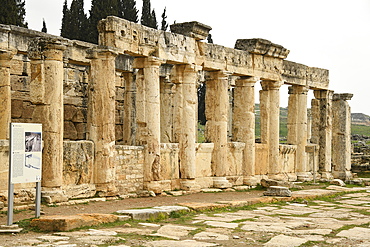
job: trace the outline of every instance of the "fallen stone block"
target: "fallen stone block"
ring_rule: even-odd
[[[38,219],[34,219],[30,222],[32,227],[36,227],[44,231],[68,231],[77,228],[85,226],[92,226],[101,224],[106,223],[110,223],[119,220],[118,216],[110,214],[80,214],[76,215],[69,215],[65,216],[61,215],[49,216],[43,216]]]
[[[262,186],[266,188],[270,188],[268,187],[274,186],[289,187],[290,185],[290,183],[285,181],[281,181],[270,179],[261,179],[261,186]]]
[[[292,195],[291,190],[290,192],[289,188],[280,186],[270,186],[263,194],[266,196],[274,196],[287,197],[291,197]]]
[[[144,209],[142,209],[120,210],[116,212],[117,214],[128,215],[133,219],[138,220],[147,220],[152,219],[150,220],[157,219],[163,217],[168,217],[171,213],[176,212],[181,213],[185,212],[190,211],[190,209],[186,207],[182,206],[162,206],[160,207],[156,207]]]
[[[226,204],[210,203],[201,203],[192,202],[188,203],[179,203],[179,205],[187,207],[193,210],[199,211],[206,210],[210,210],[220,208],[228,207],[230,205]]]
[[[345,186],[347,185],[340,179],[333,179],[330,183],[330,184],[344,187]]]

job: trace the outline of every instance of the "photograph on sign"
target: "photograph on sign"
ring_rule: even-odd
[[[22,183],[37,182],[41,181],[42,165],[42,124],[16,123],[11,123],[11,138],[10,142],[11,146],[10,169],[11,175],[11,183]]]

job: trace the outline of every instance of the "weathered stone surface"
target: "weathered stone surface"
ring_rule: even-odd
[[[202,232],[201,232],[194,235],[194,239],[199,240],[229,240],[229,237],[226,235],[213,232],[209,232],[206,231]]]
[[[238,39],[235,45],[235,49],[244,50],[254,54],[258,54],[275,57],[285,59],[288,55],[290,51],[283,47],[283,46],[275,44],[268,40],[262,39]]]
[[[181,226],[173,225],[164,225],[166,226],[162,226],[159,230],[158,228],[157,233],[151,235],[155,236],[159,236],[166,237],[172,239],[180,240],[181,237],[184,237],[188,235],[190,231],[196,230],[196,228],[194,227]]]
[[[292,195],[291,191],[287,187],[275,186],[270,186],[263,194],[266,196],[278,196],[287,197],[291,197]]]
[[[113,222],[118,220],[118,216],[110,214],[78,214],[80,215],[62,216],[43,216],[38,219],[33,219],[31,222],[31,226],[37,227],[41,230],[46,231],[68,231],[78,227],[99,225],[100,224]]]
[[[137,219],[141,220],[156,219],[164,216],[168,216],[173,212],[184,212],[189,211],[189,208],[181,206],[163,206],[161,207],[155,207],[147,209],[140,209],[124,210],[120,210],[116,212],[117,214],[130,215],[132,219],[137,220]]]
[[[180,34],[191,37],[197,40],[202,40],[206,39],[208,35],[210,30],[212,29],[211,27],[201,23],[194,21],[193,22],[179,23],[177,23],[170,25],[171,32],[177,33]]]
[[[345,237],[353,239],[368,240],[370,240],[370,229],[368,228],[359,227],[355,227],[353,228],[348,230],[344,230],[338,233],[337,236],[341,237]]]
[[[218,244],[202,242],[200,242],[193,240],[174,241],[168,240],[161,240],[159,241],[155,241],[147,243],[143,246],[150,247],[203,247],[214,246],[218,246]]]
[[[285,181],[281,181],[270,179],[261,179],[261,181],[260,182],[263,187],[268,188],[272,186],[276,186],[289,187],[289,182]]]

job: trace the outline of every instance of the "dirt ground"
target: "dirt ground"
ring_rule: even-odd
[[[110,200],[103,202],[91,202],[87,204],[82,204],[67,206],[59,206],[51,207],[46,205],[42,205],[41,210],[45,215],[72,215],[82,213],[112,213],[120,210],[151,207],[158,206],[164,206],[175,205],[179,203],[192,202],[211,203],[220,201],[237,200],[243,200],[249,198],[253,198],[262,196],[263,191],[259,190],[252,190],[245,192],[228,192],[206,193],[198,193],[179,196],[161,196],[151,197],[131,198],[119,200]],[[13,222],[16,222],[25,219],[34,218],[34,211],[28,210],[22,210],[22,211],[14,213]],[[3,225],[7,223],[7,217],[5,213],[0,215],[0,224]]]

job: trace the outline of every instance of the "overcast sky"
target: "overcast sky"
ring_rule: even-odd
[[[167,20],[171,25],[174,21],[178,22],[198,21],[213,27],[211,32],[214,43],[233,48],[237,39],[256,38],[264,38],[281,45],[291,51],[287,59],[310,66],[330,69],[330,89],[338,93],[353,93],[354,97],[349,102],[352,108],[352,112],[370,114],[370,0],[231,0],[225,1],[203,0],[151,0],[152,8],[155,9],[158,22],[160,22],[163,9],[167,8]],[[42,18],[46,21],[48,33],[59,35],[61,24],[63,0],[26,0],[26,18],[30,29],[41,30],[42,26]],[[288,95],[286,85],[281,89],[281,106],[287,106]],[[90,7],[90,0],[85,0],[85,10],[87,14]],[[142,0],[137,0],[137,8],[141,10]],[[68,0],[69,4],[73,1]]]

